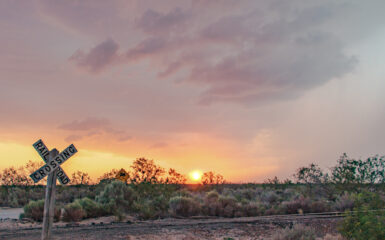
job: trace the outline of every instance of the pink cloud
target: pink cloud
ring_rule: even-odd
[[[85,68],[91,72],[98,72],[102,70],[116,61],[118,57],[117,53],[119,46],[113,39],[108,39],[89,50],[88,54],[80,50],[76,51],[68,60],[76,62],[77,65]]]

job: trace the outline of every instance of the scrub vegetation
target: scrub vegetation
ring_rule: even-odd
[[[113,215],[120,221],[127,215],[140,219],[154,219],[170,217],[186,218],[196,216],[207,216],[228,218],[286,214],[295,214],[333,212],[345,212],[346,217],[341,222],[339,229],[341,236],[335,237],[329,236],[329,239],[385,239],[385,174],[385,158],[376,156],[361,160],[351,159],[344,153],[329,172],[325,172],[315,164],[299,168],[293,175],[293,179],[280,180],[276,177],[267,180],[263,183],[235,184],[227,183],[221,175],[210,172],[202,174],[201,184],[186,184],[186,177],[172,169],[167,171],[150,160],[143,158],[136,159],[129,169],[129,176],[126,182],[114,179],[119,170],[111,170],[100,177],[97,184],[91,182],[87,173],[77,172],[72,176],[72,186],[57,186],[56,199],[57,211],[55,219],[70,222],[88,218]],[[11,168],[5,169],[1,174],[0,206],[25,207],[23,217],[38,221],[42,220],[44,200],[44,185],[34,185],[28,178],[28,167],[34,163],[30,162],[20,171]],[[316,239],[315,234],[302,225],[297,227],[283,230],[277,233],[274,239]]]

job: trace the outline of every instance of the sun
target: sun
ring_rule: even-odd
[[[198,181],[201,180],[202,174],[200,171],[196,170],[194,172],[193,170],[190,174],[190,178],[194,181]]]

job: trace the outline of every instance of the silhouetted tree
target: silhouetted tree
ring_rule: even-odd
[[[177,172],[176,171],[175,169],[170,168],[168,172],[168,176],[169,175],[166,180],[167,183],[172,184],[185,184],[187,180],[187,179],[184,175]]]
[[[110,180],[115,179],[116,176],[119,171],[118,169],[111,169],[110,171],[105,173],[101,176],[98,178],[98,182],[99,182],[103,180]]]
[[[202,176],[201,182],[205,185],[212,184],[223,184],[225,181],[222,175],[214,173],[215,172],[210,171],[209,172],[205,172]]]
[[[156,165],[153,160],[149,160],[144,158],[139,158],[135,160],[131,166],[132,170],[130,178],[131,182],[135,184],[140,183],[159,183],[164,182],[162,178],[165,172],[165,170],[161,167]]]
[[[304,183],[309,184],[320,183],[324,182],[325,176],[320,167],[319,167],[315,164],[311,163],[308,167],[303,167],[299,168],[294,176],[297,180],[298,183]]]
[[[92,181],[90,177],[87,173],[79,171],[77,171],[72,174],[72,175],[70,183],[72,185],[87,185],[92,184]]]

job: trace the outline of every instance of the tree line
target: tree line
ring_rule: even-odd
[[[186,184],[187,178],[184,174],[178,173],[175,169],[171,168],[167,171],[162,167],[155,164],[154,160],[150,160],[145,158],[137,158],[128,169],[124,169],[128,174],[127,183],[131,183],[135,184],[142,183],[147,183],[158,184],[162,183],[167,184]],[[25,186],[46,184],[46,178],[35,184],[29,175],[39,168],[41,164],[39,161],[34,162],[30,160],[23,166],[18,168],[13,167],[5,168],[0,174],[0,185],[9,186]],[[90,185],[98,183],[102,181],[109,181],[115,178],[119,171],[119,169],[112,169],[99,177],[95,183],[87,173],[82,171],[75,171],[70,178],[71,180],[69,184],[74,185]],[[201,184],[222,184],[226,182],[222,175],[210,171],[203,173],[201,180]]]
[[[272,184],[289,184],[293,182],[307,184],[320,184],[324,183],[347,184],[368,184],[385,183],[385,156],[381,156],[376,155],[363,160],[351,158],[345,153],[339,157],[336,165],[331,168],[330,171],[324,171],[316,164],[312,163],[307,166],[301,167],[297,170],[293,176],[293,180],[289,179],[281,181],[276,176],[272,179],[268,179],[263,183]],[[175,169],[171,168],[167,171],[152,160],[144,158],[138,158],[125,170],[128,174],[127,183],[134,183],[132,184],[144,183],[186,184],[187,178],[184,174],[178,173]],[[3,169],[0,173],[0,185],[11,186],[16,185],[23,186],[36,185],[29,176],[33,172],[40,167],[40,162],[34,162],[29,160],[25,165],[19,168],[11,167]],[[88,173],[80,171],[75,171],[71,176],[71,185],[90,185],[109,180],[114,179],[119,171],[118,169],[113,169],[101,175],[95,183],[91,178]],[[224,177],[220,174],[211,171],[203,173],[200,183],[206,185],[211,184],[221,184],[225,183]],[[46,179],[44,179],[37,184],[46,184]]]

